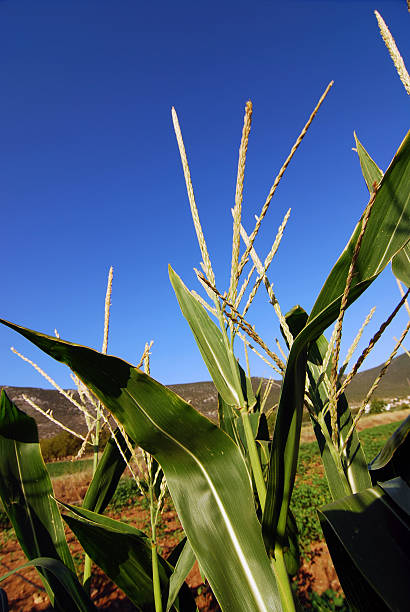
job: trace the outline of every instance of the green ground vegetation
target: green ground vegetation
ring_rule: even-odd
[[[299,539],[302,555],[308,556],[311,542],[323,539],[321,529],[316,510],[321,506],[332,501],[320,458],[318,446],[316,442],[301,444],[299,453],[297,477],[291,503],[291,508],[297,522],[299,533]],[[397,421],[385,425],[381,425],[361,431],[359,434],[364,450],[367,461],[370,462],[378,453],[386,441],[400,425]]]

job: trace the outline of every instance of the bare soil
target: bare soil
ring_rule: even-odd
[[[26,612],[51,610],[47,595],[36,570],[31,568],[18,572],[1,583],[1,587],[6,591],[10,608],[14,612]],[[119,610],[126,612],[136,609],[126,596],[97,566],[93,566],[93,576],[91,586],[91,598],[98,609],[109,611]],[[61,501],[73,504],[80,504],[86,492],[90,479],[90,473],[85,472],[56,478],[53,482],[55,496]],[[160,553],[166,558],[184,535],[175,510],[170,505],[165,505],[159,530]],[[0,575],[20,566],[27,561],[12,530],[0,531]],[[202,581],[197,563],[187,577],[187,582],[195,598],[199,611],[216,612],[219,608],[207,584]],[[125,521],[148,533],[149,511],[139,506],[131,506],[118,512],[106,512],[112,518]],[[66,527],[67,540],[72,554],[78,575],[82,576],[83,562],[83,553],[80,545],[70,530]]]
[[[15,612],[26,612],[51,610],[46,592],[35,569],[31,568],[20,571],[1,583],[1,587],[7,592],[10,609]],[[311,560],[304,563],[297,578],[302,593],[306,593],[313,589],[320,593],[329,588],[340,589],[325,543],[315,543],[312,547]],[[93,566],[93,576],[91,586],[91,598],[98,609],[108,611],[120,610],[124,612],[134,611],[135,607],[126,596],[97,566]],[[57,478],[53,481],[55,496],[62,501],[79,505],[84,496],[89,482],[90,474],[81,473],[70,476]],[[176,512],[170,505],[165,505],[159,530],[159,541],[162,556],[167,557],[180,540],[183,534]],[[0,532],[0,575],[24,564],[26,559],[11,529]],[[196,563],[186,580],[196,600],[198,608],[201,612],[216,612],[220,609],[209,587],[202,579]],[[148,510],[138,506],[131,506],[118,512],[109,512],[110,517],[128,522],[139,529],[147,530],[149,523]],[[76,567],[78,575],[82,575],[83,563],[82,548],[70,530],[66,528],[67,539]]]

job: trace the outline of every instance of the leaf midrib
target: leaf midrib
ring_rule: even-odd
[[[15,452],[17,466],[22,490],[26,506],[26,508],[33,536],[34,541],[38,556],[42,555],[41,554],[37,538],[31,511],[27,496],[23,478],[20,462],[18,450],[17,441],[13,439],[13,443]]]
[[[195,454],[177,439],[176,439],[151,418],[151,417],[126,388],[124,391],[132,401],[152,424],[156,428],[165,436],[187,453],[196,463],[203,474],[214,496],[229,535],[240,562],[241,567],[258,607],[259,611],[268,612],[253,576],[252,572],[246,560],[246,556],[243,552],[232,525],[228,518],[226,510],[216,490],[214,485],[205,468]]]
[[[389,248],[389,247],[395,236],[397,228],[399,225],[404,215],[407,211],[407,207],[408,203],[410,200],[410,192],[406,199],[402,212],[397,222],[393,231],[392,231],[390,239],[387,245],[382,257],[381,256],[380,262],[374,274],[378,274],[380,270],[381,272],[382,266],[387,265],[384,261],[385,256]]]

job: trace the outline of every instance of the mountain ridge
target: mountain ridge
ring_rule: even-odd
[[[67,399],[56,390],[31,387],[17,387],[3,386],[6,392],[10,398],[17,406],[35,419],[38,425],[40,438],[46,438],[55,435],[58,431],[59,427],[29,405],[23,397],[25,395],[44,410],[51,410],[55,418],[71,429],[84,434],[86,430],[85,419],[78,409]],[[404,354],[394,358],[373,397],[381,399],[406,398],[410,395],[410,359]],[[211,420],[217,420],[217,392],[212,382],[207,381],[167,385],[167,387],[179,395]],[[362,401],[371,385],[378,374],[383,364],[376,367],[358,373],[347,389],[346,394],[350,404],[354,406]],[[274,381],[273,386],[267,401],[267,408],[272,407],[278,402],[280,391],[280,381]],[[256,377],[251,379],[255,390],[262,382],[262,389],[266,386],[268,379]],[[67,391],[78,401],[78,393],[72,390]]]

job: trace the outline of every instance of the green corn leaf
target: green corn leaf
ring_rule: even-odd
[[[237,445],[244,457],[249,473],[252,474],[251,462],[248,451],[248,445],[246,437],[245,430],[241,414],[236,408],[225,403],[218,393],[218,412],[219,428],[226,432]],[[248,420],[250,424],[254,439],[256,439],[259,433],[266,436],[266,431],[268,435],[266,439],[269,439],[269,433],[267,430],[266,416],[262,413],[258,412],[252,412],[248,414]]]
[[[372,485],[364,453],[360,443],[358,435],[355,431],[345,449],[342,462],[338,463],[331,445],[331,438],[330,415],[328,414],[324,424],[326,427],[325,436],[316,418],[312,418],[312,423],[319,447],[329,486],[333,499],[337,499],[348,494],[355,493]],[[329,397],[329,381],[331,365],[329,364],[327,371],[319,382],[322,363],[328,348],[328,342],[323,334],[315,341],[310,344],[307,365],[309,380],[309,391],[316,417],[320,415],[327,404]],[[353,421],[346,397],[343,393],[339,399],[337,407],[337,419],[342,442],[349,431]],[[292,334],[297,335],[307,322],[308,314],[298,305],[286,314],[286,320]]]
[[[368,189],[370,193],[373,191],[373,187],[374,183],[378,184],[381,180],[383,176],[383,172],[377,165],[364,148],[358,139],[355,132],[354,134],[355,142],[361,168],[363,176],[365,180]]]
[[[273,543],[285,548],[287,543],[286,530],[288,511],[295,477],[302,419],[307,359],[306,343],[298,345],[296,339],[290,351],[277,414],[270,455],[267,493],[262,523],[263,533],[265,544],[270,554],[274,553]]]
[[[188,547],[190,545],[185,535],[179,542],[172,550],[167,558],[167,562],[174,567],[175,567],[182,552],[186,543],[188,543]]]
[[[402,512],[402,517],[409,528],[410,526],[410,488],[406,482],[400,477],[396,477],[392,479],[379,484],[380,487],[390,500],[394,502],[397,508]],[[409,560],[410,562],[410,553],[408,553]]]
[[[272,533],[277,533],[278,541],[283,541],[286,525],[288,508],[293,487],[297,461],[303,405],[307,359],[307,348],[310,343],[320,337],[327,327],[337,319],[353,252],[362,224],[358,223],[347,245],[329,275],[314,305],[306,325],[296,337],[289,354],[276,421],[271,454],[267,496],[263,521],[263,527],[265,542],[270,540]],[[381,181],[358,256],[350,292],[348,298],[348,305],[358,298],[380,273],[396,253],[406,244],[410,231],[409,203],[410,199],[410,133],[408,133]]]
[[[360,295],[386,266],[395,254],[403,248],[409,239],[410,229],[410,131],[400,147],[381,181],[358,256],[348,301],[349,305]],[[333,268],[314,305],[308,321],[312,328],[326,329],[337,317],[353,252],[362,226],[358,223],[349,242]]]
[[[188,574],[191,570],[196,560],[195,555],[188,541],[185,541],[184,545],[175,565],[173,572],[169,579],[169,588],[166,612],[169,612],[177,597],[181,589]],[[195,604],[193,601],[193,610],[195,610]]]
[[[101,354],[91,349],[38,333],[2,320],[0,321],[17,331],[54,358],[67,364],[117,418],[134,441],[157,459],[164,471],[168,486],[182,524],[196,557],[205,573],[222,609],[240,611],[268,611],[281,609],[276,583],[263,543],[255,511],[250,480],[242,455],[233,441],[226,434],[168,389],[121,359]]]
[[[291,510],[289,510],[286,529],[287,544],[284,548],[284,557],[287,571],[290,576],[295,576],[298,572],[300,568],[300,555],[297,524],[295,518]]]
[[[404,283],[408,287],[410,287],[410,242],[408,242],[394,257],[392,261],[392,269],[393,273],[397,279]]]
[[[323,434],[321,427],[314,422],[314,430],[319,446],[329,488],[333,499],[337,499],[351,493],[356,493],[372,485],[363,449],[356,430],[351,436],[343,453],[339,472],[339,463],[331,447],[331,432],[330,415],[326,416],[325,423],[327,434],[327,439]],[[338,399],[337,408],[337,419],[340,439],[342,443],[350,430],[353,419],[346,397],[343,393]],[[315,369],[310,363],[308,367],[310,372]],[[318,408],[323,400],[324,393],[321,389],[322,398]]]
[[[257,437],[261,416],[266,416],[259,413],[252,413],[252,412],[248,414],[248,419],[251,426],[253,437],[255,440]],[[236,422],[237,431],[241,441],[243,447],[246,455],[248,452],[248,447],[244,427],[242,419],[238,418]]]
[[[17,408],[2,389],[0,400],[0,495],[6,512],[12,524],[20,544],[27,558],[48,557],[62,560],[74,573],[74,566],[65,537],[63,525],[57,504],[52,498],[52,487],[50,478],[41,454],[36,423],[33,419]],[[48,595],[52,601],[55,581],[43,572],[42,576]]]
[[[131,458],[131,453],[118,427],[114,432],[117,442],[111,437],[108,441],[97,467],[96,471],[88,488],[83,501],[83,507],[98,513],[103,513],[107,506],[110,502],[114,494],[122,474],[126,467],[126,462]],[[118,448],[117,441],[120,446],[123,455]]]
[[[239,445],[239,440],[237,432],[235,423],[238,418],[238,411],[232,406],[228,404],[223,400],[222,396],[218,392],[218,420],[219,428],[232,438]]]
[[[374,484],[389,480],[400,476],[410,487],[410,415],[395,431],[387,441],[382,449],[369,465],[370,473],[373,483]]]
[[[174,548],[165,561],[174,568],[169,580],[169,589],[167,605],[167,609],[175,609],[179,612],[197,612],[196,604],[189,588],[185,580],[195,561],[195,556],[188,540],[185,536]],[[203,581],[207,580],[204,576]]]
[[[59,583],[61,592],[64,593],[60,599],[64,602],[56,608],[65,612],[96,612],[97,609],[87,595],[76,578],[74,573],[69,570],[61,561],[54,558],[40,557],[32,560],[12,570],[0,577],[0,582],[11,576],[15,573],[30,567],[36,567],[38,570],[54,577],[54,581]]]
[[[232,438],[242,451],[245,457],[247,453],[247,442],[243,424],[240,412],[234,407],[227,404],[223,401],[222,397],[218,394],[218,413],[219,427]],[[256,440],[260,425],[261,416],[266,418],[264,415],[258,412],[252,412],[248,414],[248,417],[254,437]]]
[[[87,510],[66,504],[61,504],[65,509],[70,511],[72,515],[62,515],[66,522],[78,539],[85,551],[93,560],[126,594],[139,610],[146,612],[153,612],[155,608],[152,578],[152,564],[151,543],[148,537],[141,531],[127,524]],[[160,557],[159,574],[164,606],[166,602],[164,598],[168,592],[170,570]]]
[[[314,342],[310,344],[307,363],[309,380],[309,390],[315,414],[312,423],[325,469],[328,485],[334,500],[370,487],[371,481],[364,453],[357,432],[353,432],[340,461],[331,441],[332,436],[329,412],[325,419],[321,419],[324,432],[318,420],[329,401],[331,363],[319,381],[324,358],[328,349],[328,342],[323,334]],[[351,428],[353,418],[346,397],[343,393],[338,399],[337,408],[337,421],[339,430],[340,440],[342,444]],[[291,331],[294,329],[292,321],[295,314],[294,309],[285,316]],[[309,316],[305,313],[306,321]],[[301,311],[305,312],[301,308],[297,307]]]
[[[370,193],[372,191],[374,182],[378,184],[383,177],[383,173],[358,140],[355,133],[356,144],[362,172]],[[409,242],[392,258],[392,268],[394,275],[408,287],[410,287],[410,244]]]
[[[408,578],[410,571],[410,556],[409,503],[410,489],[404,481],[395,478],[396,482],[388,494],[381,486],[374,486],[359,493],[336,501],[319,509],[319,516],[324,534],[340,581],[352,611],[375,610],[406,610],[408,606]]]
[[[239,414],[230,406],[226,405],[218,393],[218,403],[219,425],[235,442],[241,448],[246,460],[247,448],[247,444],[243,424]],[[269,462],[269,450],[270,446],[269,435],[265,414],[258,412],[248,414],[254,436],[258,443],[258,449],[259,457],[263,472],[265,473]],[[300,563],[300,553],[298,545],[297,529],[295,520],[290,510],[286,528],[286,541],[284,554],[287,571],[293,577],[299,569]],[[274,548],[275,543],[272,539],[270,544],[266,547],[268,551]],[[249,462],[248,464],[248,470],[252,470]]]
[[[241,406],[243,402],[243,397],[240,374],[238,365],[231,349],[227,344],[221,331],[210,318],[203,308],[185,286],[173,269],[169,265],[169,276],[181,309],[190,326],[202,356],[214,383],[218,391],[226,403],[232,406]]]
[[[139,610],[146,612],[154,612],[155,608],[152,578],[152,552],[150,539],[141,531],[132,526],[88,510],[66,504],[60,504],[72,514],[63,516],[65,520],[80,542],[85,551],[93,560],[126,594]],[[175,602],[186,577],[196,558],[187,542],[178,560],[179,567],[173,570],[172,566],[159,555],[159,573],[164,607],[166,598],[171,591],[171,580],[173,577],[172,588],[172,601],[168,609],[175,603],[175,610],[195,611],[195,603],[187,586],[183,591],[184,608],[180,607],[180,602]],[[180,575],[186,570],[182,580]],[[113,550],[119,552],[113,556]]]

